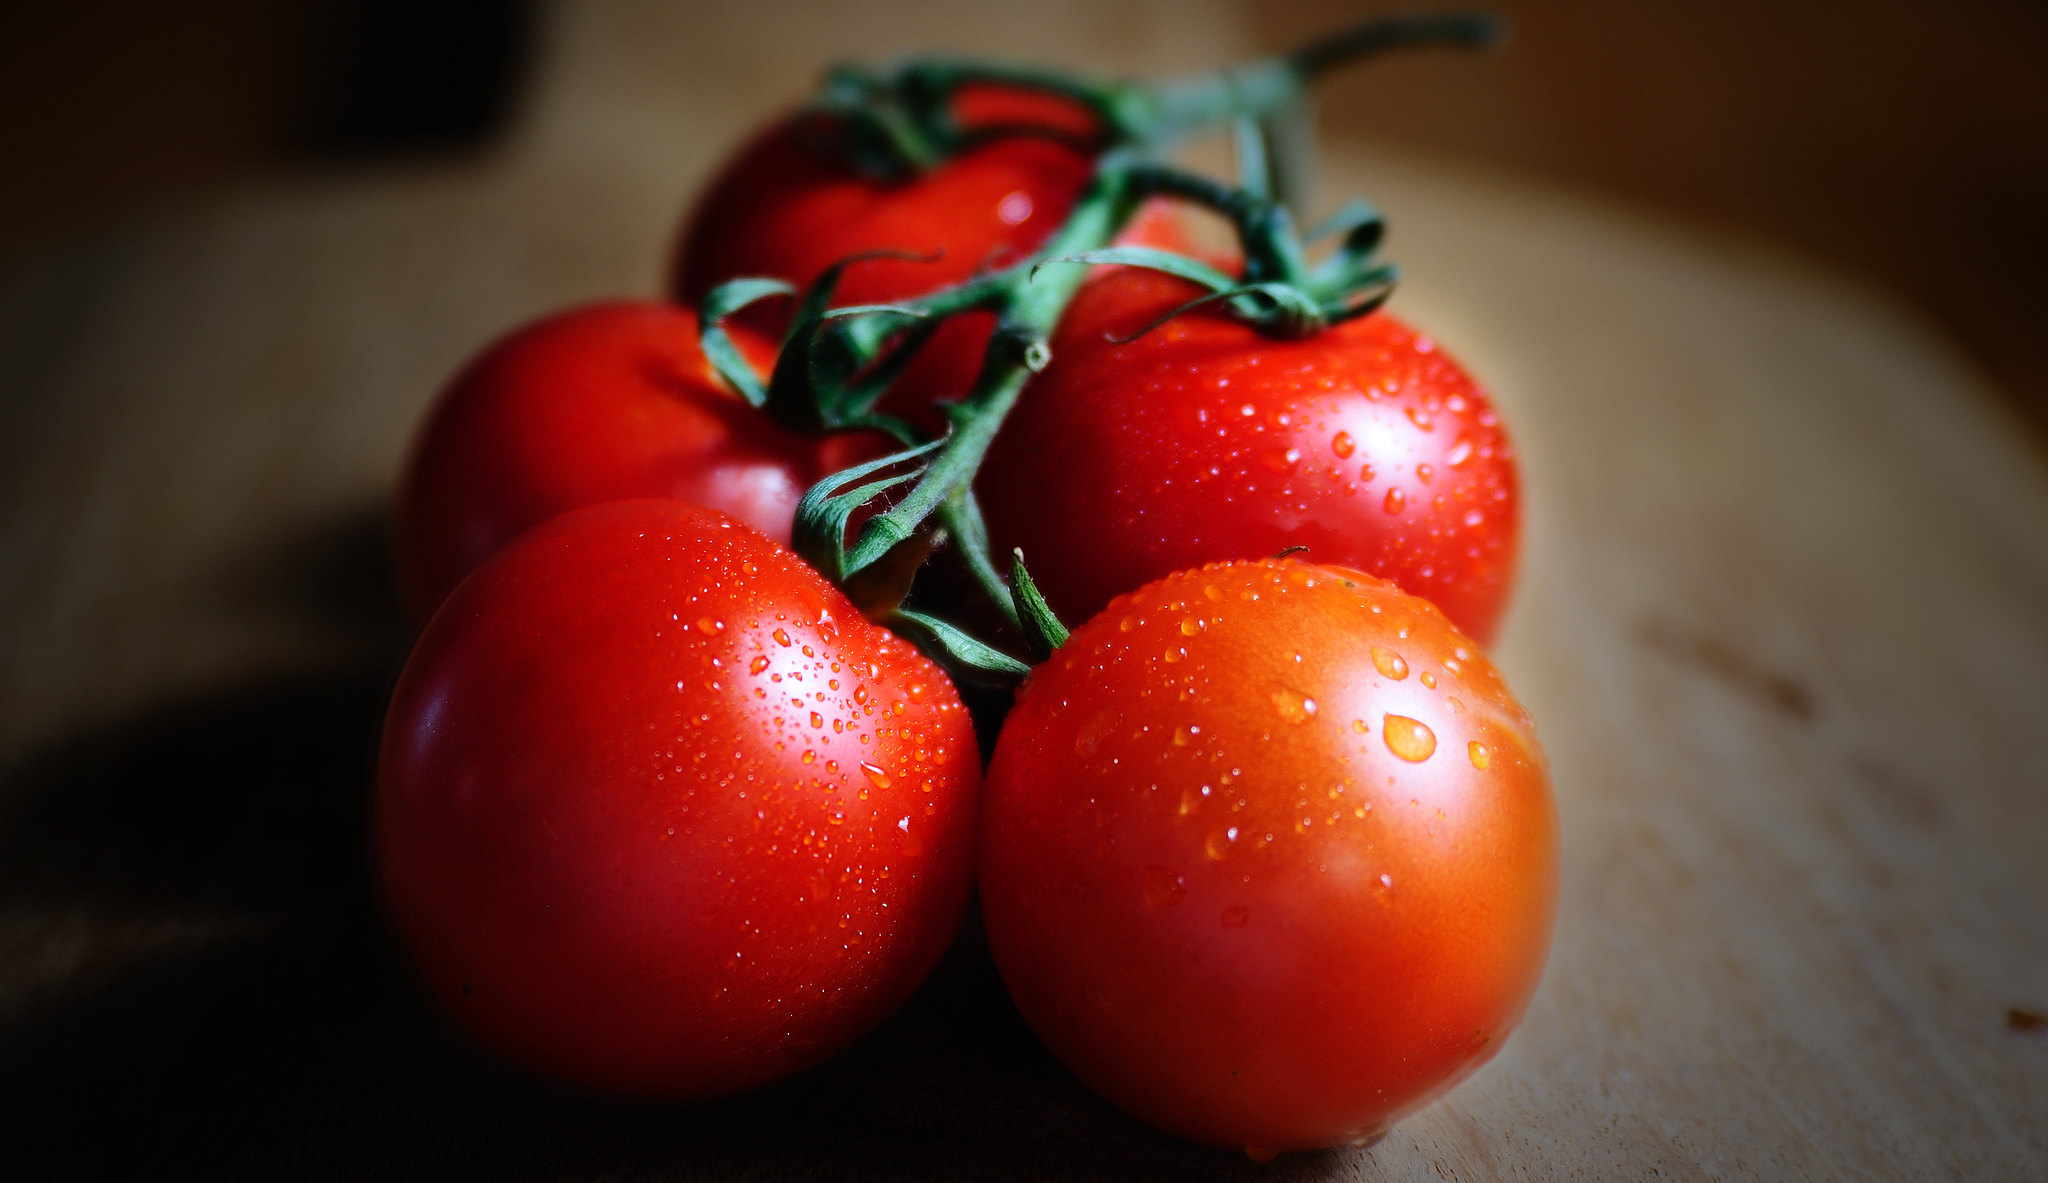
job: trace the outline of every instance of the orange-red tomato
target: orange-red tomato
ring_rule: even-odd
[[[749,1088],[824,1060],[901,1005],[948,945],[968,899],[979,754],[966,713],[944,675],[903,641],[863,619],[848,600],[788,551],[724,515],[673,501],[628,501],[587,508],[550,520],[499,551],[458,588],[424,632],[396,688],[383,734],[375,826],[388,909],[429,990],[464,1029],[499,1055],[573,1082],[637,1095],[698,1096]]]
[[[1114,601],[1029,677],[1003,729],[986,781],[980,840],[981,901],[994,958],[1022,1014],[1058,1056],[1090,1085],[1137,1116],[1185,1138],[1264,1153],[1368,1140],[1490,1059],[1527,1006],[1545,960],[1557,895],[1558,831],[1545,765],[1530,723],[1484,655],[1429,604],[1357,571],[1270,560],[1179,572]]]
[[[787,432],[742,402],[711,369],[699,346],[697,316],[689,310],[654,302],[613,302],[586,306],[549,316],[507,335],[470,363],[439,396],[422,429],[403,476],[397,526],[400,576],[408,606],[423,620],[469,570],[521,531],[572,508],[621,498],[674,497],[719,509],[787,543],[797,502],[810,484],[866,454],[872,443],[859,437],[809,438]],[[741,326],[732,333],[743,354],[765,368],[774,346]]]
[[[1020,546],[1053,609],[1069,619],[1086,619],[1118,593],[1203,562],[1264,557],[1304,545],[1310,560],[1360,568],[1437,603],[1467,635],[1490,643],[1507,598],[1518,549],[1518,490],[1509,439],[1482,390],[1435,342],[1383,311],[1296,341],[1268,338],[1213,307],[1185,313],[1127,344],[1115,344],[1201,292],[1188,283],[1150,271],[1123,267],[1094,279],[1077,296],[1052,341],[1052,364],[1029,385],[989,454],[977,486],[999,554]]]

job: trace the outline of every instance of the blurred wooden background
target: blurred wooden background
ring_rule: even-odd
[[[1789,4],[1758,0],[1500,0],[1515,32],[1510,50],[1487,63],[1426,54],[1348,73],[1323,89],[1327,126],[1421,153],[1512,169],[1767,238],[1883,288],[1951,333],[2038,431],[2048,424],[2048,237],[2048,7],[2032,0],[1811,0]],[[532,85],[533,43],[550,35],[555,9],[511,0],[196,0],[169,6],[136,0],[14,1],[0,8],[0,152],[11,181],[0,189],[0,243],[218,193],[275,174],[484,148],[508,131]],[[1197,7],[1226,33],[1227,52],[1275,48],[1391,5],[1344,0],[1222,0]],[[934,4],[888,7],[869,43],[885,47],[976,43],[965,14]],[[1131,43],[1158,41],[1144,4],[1103,4],[1097,43],[1059,49],[1106,64],[1131,60]],[[812,64],[798,58],[764,75],[797,87]],[[695,5],[728,9],[736,26],[749,21],[745,4]],[[854,4],[834,24],[860,27]]]

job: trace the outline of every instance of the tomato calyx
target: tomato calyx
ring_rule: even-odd
[[[1030,256],[911,299],[834,308],[831,299],[845,270],[872,258],[915,258],[898,252],[871,252],[840,259],[802,291],[776,278],[735,278],[708,291],[700,304],[706,356],[741,397],[786,427],[804,432],[883,431],[899,450],[821,481],[801,500],[792,536],[798,552],[846,592],[869,618],[909,632],[957,669],[1003,678],[1019,677],[1029,665],[904,602],[916,571],[938,548],[949,544],[1000,619],[1040,661],[1067,636],[1017,558],[1007,573],[997,567],[973,486],[987,452],[1031,377],[1049,365],[1052,332],[1095,264],[1147,267],[1191,281],[1201,293],[1139,332],[1196,308],[1213,304],[1272,337],[1301,338],[1378,309],[1392,291],[1396,270],[1373,256],[1385,229],[1376,209],[1355,200],[1304,239],[1289,209],[1309,139],[1301,133],[1306,83],[1331,66],[1395,48],[1420,44],[1485,45],[1498,34],[1492,17],[1469,14],[1428,14],[1371,21],[1287,53],[1181,80],[1152,84],[1094,82],[1051,71],[945,58],[913,58],[883,71],[841,66],[830,74],[812,109],[839,154],[883,179],[912,176],[991,134],[1043,134],[1086,142],[1099,153],[1093,174],[1058,229]],[[879,410],[892,384],[947,319],[971,313],[995,318],[978,377],[964,398],[941,405],[945,432],[932,440],[906,420]],[[1236,276],[1200,259],[1155,248],[1111,245],[1147,198],[1180,200],[1219,213],[1235,231],[1243,262]],[[799,301],[771,374],[763,381],[725,337],[724,318],[759,300],[795,296]],[[1155,152],[1188,131],[1229,121],[1238,147],[1238,184],[1231,185],[1162,163]],[[963,102],[978,86],[1038,121],[1030,128],[963,112]],[[1333,235],[1337,245],[1311,263],[1306,243]],[[1045,112],[1044,102],[1066,105],[1066,118]]]

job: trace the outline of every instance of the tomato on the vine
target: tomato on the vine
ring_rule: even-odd
[[[1084,135],[1090,117],[1063,100],[1000,87],[975,87],[959,96],[962,123],[1041,127],[1054,135],[1006,134],[976,143],[921,175],[889,182],[864,176],[825,149],[835,124],[825,116],[798,116],[772,126],[739,151],[707,188],[682,229],[670,287],[677,300],[694,305],[721,282],[745,276],[774,277],[807,287],[834,263],[874,251],[903,252],[918,258],[865,260],[846,268],[833,294],[837,305],[886,303],[916,297],[1030,255],[1061,225],[1092,175],[1095,162]],[[970,311],[949,318],[920,350],[891,392],[889,406],[914,417],[934,402],[966,395],[978,373],[995,318],[988,312]],[[1157,201],[1143,207],[1118,242],[1177,250],[1191,249],[1174,207]],[[764,301],[734,318],[768,333],[784,328],[790,305]]]
[[[699,1096],[748,1088],[817,1063],[885,1017],[909,995],[952,939],[969,891],[979,753],[966,714],[946,677],[910,646],[862,618],[842,594],[765,535],[708,510],[671,501],[626,501],[587,508],[550,520],[501,550],[460,586],[424,632],[400,680],[384,727],[375,826],[388,909],[430,992],[479,1043],[512,1060],[591,1087],[645,1095]]]
[[[1147,269],[1122,268],[1093,279],[1076,297],[1052,342],[1052,363],[1027,388],[987,458],[977,486],[999,554],[1020,546],[1053,609],[1072,620],[1094,614],[1114,595],[1174,571],[1217,560],[1257,558],[1304,545],[1311,560],[1361,568],[1436,602],[1467,635],[1490,642],[1507,596],[1517,552],[1518,493],[1509,440],[1484,393],[1433,341],[1382,310],[1299,340],[1270,339],[1213,307],[1186,312],[1125,344],[1115,343],[1202,293],[1192,285]]]
[[[581,307],[544,318],[506,336],[471,362],[443,391],[430,412],[409,460],[400,493],[397,529],[400,576],[408,605],[423,620],[469,570],[519,532],[569,509],[624,497],[674,497],[722,510],[787,543],[797,503],[808,485],[872,451],[872,442],[856,437],[808,438],[783,430],[735,395],[710,367],[699,344],[697,316],[689,310],[653,302],[612,302]],[[765,368],[774,356],[772,343],[737,325],[731,335],[746,358]]]
[[[1369,1139],[1491,1058],[1527,1005],[1545,960],[1557,895],[1558,830],[1544,763],[1529,721],[1484,655],[1428,603],[1358,571],[1270,560],[1182,571],[1113,601],[1028,678],[987,771],[980,836],[980,889],[989,943],[1023,1016],[1067,1066],[1107,1097],[1148,1122],[1194,1140],[1266,1153]]]

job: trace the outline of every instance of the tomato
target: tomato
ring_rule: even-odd
[[[980,835],[980,894],[990,947],[1019,1010],[1054,1052],[1089,1085],[1142,1119],[1190,1139],[1266,1153],[1369,1139],[1491,1058],[1530,1000],[1545,958],[1557,896],[1558,830],[1544,762],[1529,722],[1483,654],[1428,603],[1358,571],[1269,560],[1179,572],[1115,600],[1029,677],[1003,729],[987,775]]]
[[[748,1088],[817,1063],[886,1016],[908,996],[951,940],[969,893],[979,755],[967,717],[946,677],[908,645],[861,618],[844,596],[766,536],[714,512],[672,501],[628,501],[587,508],[541,524],[479,567],[428,625],[399,680],[385,726],[377,783],[376,832],[388,909],[428,988],[460,1026],[499,1055],[573,1082],[637,1095],[698,1096]]]
[[[523,530],[572,508],[619,498],[669,496],[721,509],[786,543],[798,501],[807,486],[863,455],[873,445],[860,438],[811,439],[785,431],[745,404],[710,368],[698,343],[698,320],[692,311],[652,302],[616,302],[581,307],[536,321],[495,343],[458,375],[436,400],[409,459],[400,496],[397,529],[400,576],[407,601],[421,620],[480,561]],[[774,346],[742,328],[732,333],[744,355],[766,367]]]
[[[694,304],[716,284],[739,276],[771,276],[808,286],[831,264],[857,254],[886,250],[938,256],[935,261],[879,259],[849,267],[836,290],[836,304],[882,303],[912,297],[968,278],[982,269],[1019,260],[1043,243],[1065,218],[1094,170],[1091,155],[1078,147],[1036,136],[1002,137],[971,148],[924,174],[899,183],[869,180],[816,146],[834,127],[829,118],[796,117],[773,126],[741,150],[705,191],[683,232],[675,263],[673,289],[679,299]],[[987,313],[970,313],[951,319],[928,345],[907,382],[936,396],[958,396],[970,386],[994,320]],[[742,317],[763,330],[779,331],[788,308],[764,305]]]
[[[837,261],[873,251],[902,251],[936,260],[877,259],[846,269],[834,293],[837,305],[884,303],[915,297],[1029,255],[1061,225],[1094,172],[1094,159],[1084,147],[1039,136],[1007,136],[983,142],[910,181],[887,183],[865,177],[831,158],[818,144],[833,131],[829,118],[797,117],[772,126],[747,146],[715,178],[683,228],[673,270],[672,292],[692,306],[720,282],[743,276],[777,277],[805,287]],[[919,414],[932,403],[964,396],[976,378],[995,318],[987,312],[966,312],[944,322],[897,381],[887,405],[935,429],[940,421]],[[1036,124],[1073,136],[1087,128],[1087,116],[1060,100],[999,88],[976,87],[961,96],[962,122]],[[1144,207],[1119,243],[1190,250],[1170,206],[1162,202]],[[787,325],[788,304],[762,303],[736,318],[764,332],[778,333]]]
[[[1309,559],[1361,568],[1436,602],[1471,637],[1490,642],[1508,593],[1517,551],[1518,495],[1511,445],[1492,407],[1472,379],[1431,340],[1382,311],[1298,340],[1272,340],[1217,310],[1192,310],[1121,346],[1105,337],[1130,335],[1200,293],[1184,281],[1132,267],[1094,278],[1076,297],[1052,342],[1052,363],[1027,389],[988,456],[977,486],[999,554],[1021,546],[1050,605],[1069,620],[1089,617],[1116,595],[1173,571],[1217,560],[1255,558],[1306,545]]]

